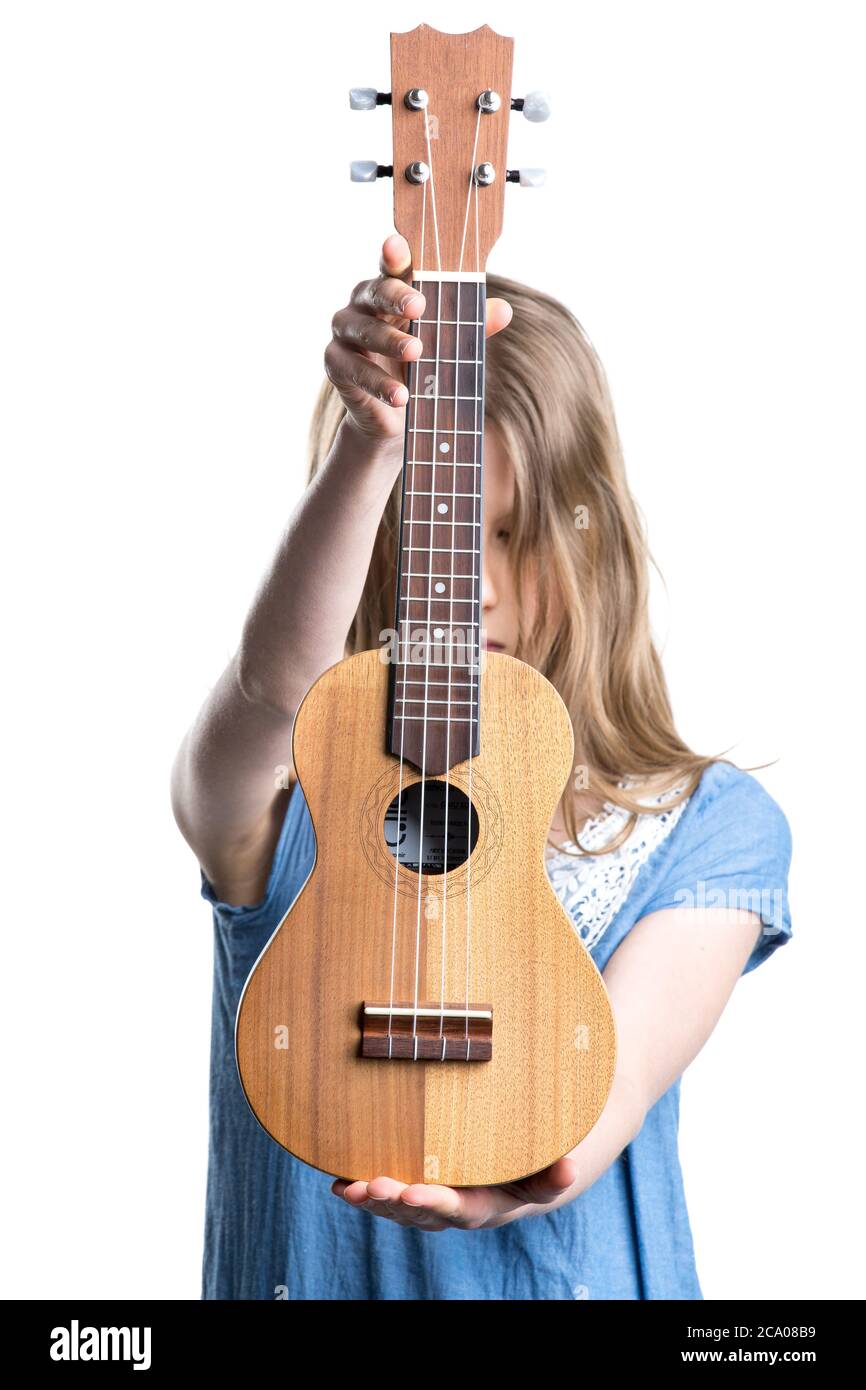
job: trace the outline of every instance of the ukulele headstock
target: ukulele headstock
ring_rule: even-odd
[[[543,169],[507,170],[509,116],[516,109],[532,122],[546,121],[550,113],[547,98],[539,91],[517,100],[511,94],[514,40],[484,25],[466,34],[443,33],[424,23],[413,30],[391,34],[391,93],[383,94],[372,88],[352,88],[349,101],[353,109],[368,110],[387,103],[392,107],[393,165],[384,166],[372,161],[355,161],[350,168],[353,181],[370,182],[386,174],[394,177],[394,225],[409,243],[414,267],[431,272],[484,273],[488,254],[502,231],[505,183],[509,181],[533,188],[545,182]]]
[[[514,40],[496,33],[487,25],[465,34],[443,33],[423,23],[409,32],[391,34],[391,74],[395,228],[409,241],[414,266],[436,271],[483,271],[490,250],[500,236],[503,221]]]

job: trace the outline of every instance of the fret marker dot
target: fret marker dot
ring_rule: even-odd
[[[434,587],[437,593],[441,593],[445,592],[445,584],[441,582],[437,582]]]
[[[439,446],[441,452],[445,453],[449,452],[450,445],[446,442],[442,442]]]
[[[446,503],[442,502],[437,505],[437,511],[441,514],[446,514],[448,511],[448,506]]]
[[[444,630],[440,628],[436,628],[434,631],[434,637],[437,639],[441,639],[444,635]]]

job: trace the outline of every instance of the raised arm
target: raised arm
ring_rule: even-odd
[[[411,289],[409,246],[396,234],[383,243],[378,277],[358,283],[347,305],[333,316],[331,340],[325,350],[325,368],[348,410],[328,456],[291,517],[245,621],[238,649],[204,704],[176,756],[172,777],[172,804],[178,824],[219,896],[228,903],[253,904],[263,895],[286,800],[274,771],[289,762],[292,721],[302,697],[322,672],[344,656],[346,638],[362,592],[380,520],[402,466],[406,399],[405,364],[421,355],[421,343],[406,330],[423,313],[424,297]],[[506,325],[511,315],[503,300],[488,301],[488,333]]]

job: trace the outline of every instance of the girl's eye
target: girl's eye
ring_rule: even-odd
[[[499,529],[497,532],[497,539],[507,542],[510,538],[511,532],[505,529]]]

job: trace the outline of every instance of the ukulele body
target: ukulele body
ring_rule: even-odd
[[[395,858],[393,802],[423,778],[416,767],[385,752],[389,668],[374,650],[338,662],[315,682],[298,711],[293,732],[294,764],[316,831],[316,862],[303,888],[259,957],[244,988],[236,1024],[236,1055],[243,1091],[258,1121],[279,1144],[316,1169],[352,1180],[381,1176],[458,1186],[507,1183],[541,1170],[572,1149],[596,1123],[612,1085],[616,1052],[615,1023],[602,977],[549,883],[543,861],[547,832],[573,762],[573,736],[567,710],[550,683],[531,666],[503,654],[487,652],[481,678],[480,754],[424,784],[432,805],[431,782],[446,780],[474,806],[477,822],[471,855],[448,872],[420,873]],[[364,1014],[366,1004],[438,1008],[454,1008],[445,1060],[433,1056],[361,1055],[364,1029],[371,1047],[388,1047],[381,1020]],[[466,1005],[483,1018],[475,1057],[455,1057]],[[445,1028],[427,1017],[427,1052]],[[389,1028],[407,1027],[405,1015]]]

